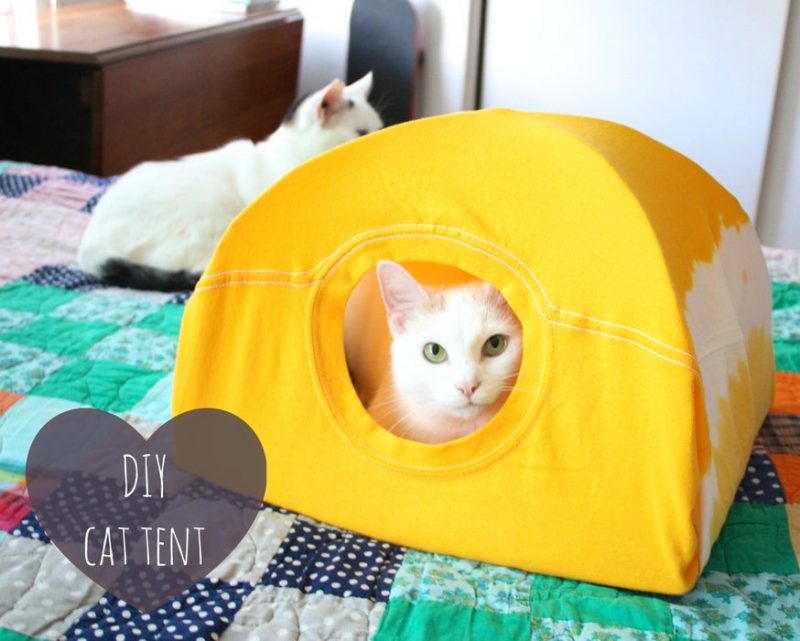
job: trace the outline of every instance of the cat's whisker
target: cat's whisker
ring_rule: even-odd
[[[510,392],[516,390],[522,392],[534,394],[539,390],[528,389],[526,388],[520,388],[510,387],[508,388],[501,388],[502,393],[503,392]]]
[[[410,433],[410,429],[407,425],[404,429],[401,425],[401,429],[396,432],[395,435],[401,438],[406,438],[406,436]]]
[[[400,424],[412,416],[417,413],[420,408],[414,407],[409,411],[403,414],[390,426],[386,429],[391,433],[393,433],[394,429]]]
[[[421,411],[426,410],[431,407],[434,407],[438,404],[434,401],[431,401],[420,406],[414,407],[408,412],[399,418],[391,427],[387,428],[390,433],[393,433],[395,428],[400,424],[405,422],[405,421]]]
[[[375,413],[370,412],[372,417],[377,423],[383,424],[384,420],[391,417],[396,414],[395,410],[398,408],[393,407],[385,409],[383,412]]]
[[[517,377],[522,374],[526,374],[535,370],[520,370],[516,372],[514,372],[505,376],[501,377],[500,376],[501,380],[505,380],[510,378]]]
[[[378,415],[383,415],[392,411],[400,406],[399,401],[394,400],[388,401],[379,405],[372,405],[369,407],[369,411],[373,416]]]
[[[370,409],[387,405],[399,404],[400,402],[398,398],[391,398],[391,399],[377,403],[370,404]],[[423,400],[428,394],[418,393],[420,394],[408,394],[404,396],[404,398],[413,401],[419,400]]]
[[[405,407],[408,402],[424,401],[425,395],[420,394],[416,395],[409,395],[402,401],[396,397],[390,398],[389,400],[369,405],[368,411],[378,423],[388,415],[392,414],[396,409]],[[377,408],[379,411],[375,411]]]
[[[514,383],[501,383],[497,386],[506,389],[511,389],[518,388],[522,389],[518,384]]]
[[[416,408],[410,412],[404,415],[389,427],[386,429],[390,433],[394,433],[395,428],[402,424],[405,421],[410,418],[417,413]]]
[[[389,94],[385,93],[381,95],[375,103],[370,102],[373,109],[377,112],[381,119],[385,121],[384,113],[386,109],[396,106],[398,104],[397,99]]]
[[[429,400],[429,401],[413,407],[410,412],[406,413],[406,417],[409,417],[415,414],[428,410],[428,409],[438,407],[438,403],[434,400]]]

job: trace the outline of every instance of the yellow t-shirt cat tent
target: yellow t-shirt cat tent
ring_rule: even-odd
[[[555,575],[637,589],[679,594],[692,586],[721,527],[773,392],[769,282],[754,230],[736,200],[698,166],[676,152],[629,128],[596,119],[491,110],[420,120],[383,131],[337,149],[303,165],[262,195],[231,224],[187,307],[180,336],[173,402],[174,414],[198,407],[220,407],[245,419],[261,437],[269,465],[266,500],[328,522],[402,545]],[[436,446],[400,439],[375,423],[361,404],[348,375],[342,338],[345,304],[357,281],[381,260],[434,262],[457,267],[498,287],[523,325],[523,359],[517,387],[495,417],[476,433]]]

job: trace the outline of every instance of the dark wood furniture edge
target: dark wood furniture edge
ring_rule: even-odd
[[[61,62],[95,66],[99,66],[164,49],[194,42],[210,37],[235,32],[239,33],[273,23],[277,25],[296,22],[303,19],[302,14],[296,9],[265,11],[263,16],[256,12],[247,14],[247,21],[233,21],[200,29],[187,33],[157,38],[144,44],[127,46],[108,50],[100,53],[73,52],[6,47],[0,48],[0,58],[11,59],[22,59],[33,61]]]

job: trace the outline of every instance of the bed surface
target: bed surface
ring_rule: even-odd
[[[748,469],[710,562],[694,590],[685,596],[667,598],[586,584],[407,549],[335,528],[265,505],[243,543],[208,577],[160,609],[142,614],[102,590],[73,568],[49,541],[30,508],[24,485],[24,463],[34,434],[50,418],[68,409],[90,406],[116,413],[147,434],[168,419],[174,357],[183,306],[188,295],[132,291],[105,287],[75,267],[75,251],[92,209],[111,181],[67,170],[0,162],[0,640],[81,639],[368,640],[526,640],[657,641],[720,640],[765,641],[800,638],[800,264],[800,254],[764,249],[773,281],[774,337],[778,376],[775,402],[754,446]]]

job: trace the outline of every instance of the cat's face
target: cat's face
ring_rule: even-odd
[[[325,87],[302,100],[297,107],[288,114],[285,123],[300,130],[314,130],[320,135],[336,138],[336,144],[340,144],[383,128],[383,123],[378,114],[367,100],[372,87],[372,72],[350,85],[346,85],[340,80],[335,80]]]
[[[484,423],[496,411],[513,385],[520,365],[522,346],[522,331],[518,320],[499,291],[485,282],[438,290],[422,288],[399,264],[384,261],[379,264],[377,272],[393,342],[391,351],[395,390],[407,403],[419,408],[419,414],[471,421],[482,415]]]

